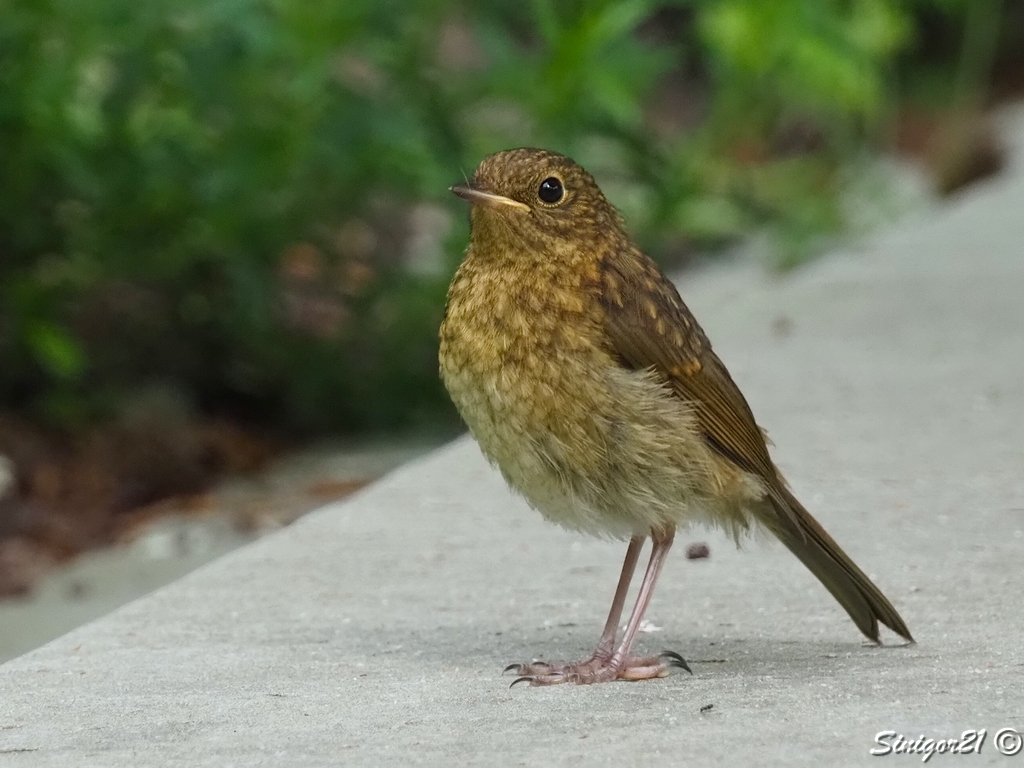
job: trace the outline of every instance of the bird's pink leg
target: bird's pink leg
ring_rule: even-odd
[[[645,538],[641,536],[634,536],[629,543],[610,611],[598,645],[591,660],[606,660],[611,658],[619,623],[627,594],[630,586]]]
[[[571,664],[555,665],[544,662],[522,663],[514,663],[505,668],[505,672],[514,671],[519,677],[543,674],[549,674],[572,667],[578,669],[590,666],[600,666],[606,664],[612,658],[618,626],[626,598],[645,539],[643,536],[633,536],[628,546],[616,590],[603,632],[596,649],[589,659]]]
[[[689,671],[688,667],[683,659],[676,654],[642,658],[630,658],[629,652],[653,594],[654,589],[674,539],[675,531],[673,527],[666,532],[652,534],[653,547],[650,561],[638,594],[637,600],[620,644],[610,662],[611,667],[619,670],[617,677],[628,680],[640,680],[666,676],[671,666],[681,666]]]
[[[643,536],[631,539],[609,615],[597,649],[590,658],[582,662],[560,665],[549,664],[542,662],[510,665],[505,671],[514,670],[520,676],[512,683],[527,682],[534,686],[564,683],[590,684],[618,679],[639,680],[666,676],[672,666],[689,669],[682,657],[675,653],[667,652],[659,656],[635,658],[629,656],[629,651],[651,598],[659,575],[674,538],[674,528],[666,532],[652,532],[653,547],[651,557],[636,602],[621,643],[616,651],[612,654],[618,623],[643,541]]]

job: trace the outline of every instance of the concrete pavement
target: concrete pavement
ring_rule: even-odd
[[[1010,124],[1016,167],[951,203],[872,239],[856,253],[834,254],[789,277],[775,278],[741,265],[685,276],[680,288],[777,446],[773,453],[802,501],[896,604],[919,642],[914,646],[867,647],[840,607],[785,548],[750,542],[740,551],[718,535],[696,530],[681,535],[655,596],[640,650],[679,650],[695,670],[650,683],[509,690],[500,670],[512,660],[576,658],[590,651],[603,622],[625,546],[555,530],[510,493],[469,440],[461,440],[393,473],[346,502],[325,508],[85,627],[0,667],[0,766],[285,765],[808,765],[917,764],[921,756],[870,757],[877,732],[950,739],[969,729],[988,729],[979,757],[935,755],[935,763],[1013,764],[998,754],[993,735],[1004,726],[1024,730],[1024,574],[1024,113]],[[710,559],[686,561],[685,543],[708,541]]]

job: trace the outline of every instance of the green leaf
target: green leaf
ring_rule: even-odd
[[[34,324],[29,328],[25,338],[30,349],[39,364],[54,377],[65,380],[73,380],[79,378],[86,366],[85,354],[80,344],[63,329],[55,324],[40,321]]]

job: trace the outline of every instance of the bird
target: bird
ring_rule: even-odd
[[[592,656],[574,663],[524,662],[506,667],[532,686],[661,678],[688,663],[676,652],[636,657],[630,652],[677,530],[699,523],[723,529],[739,542],[743,534],[763,528],[773,534],[822,582],[868,639],[880,644],[879,622],[912,643],[911,633],[893,605],[796,498],[770,457],[767,441],[748,404],[673,283],[628,235],[623,219],[587,171],[564,155],[532,147],[497,152],[483,159],[470,179],[449,189],[470,203],[470,243],[449,287],[439,338],[439,373],[447,391],[485,457],[499,470],[509,485],[547,520],[585,534],[629,541],[607,622]],[[653,547],[633,608],[620,640],[619,622],[643,546],[649,537]]]

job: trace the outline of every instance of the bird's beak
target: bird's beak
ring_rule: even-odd
[[[458,184],[450,188],[451,192],[475,205],[482,205],[495,208],[505,206],[529,212],[530,208],[524,203],[502,196],[476,189],[467,184]]]

